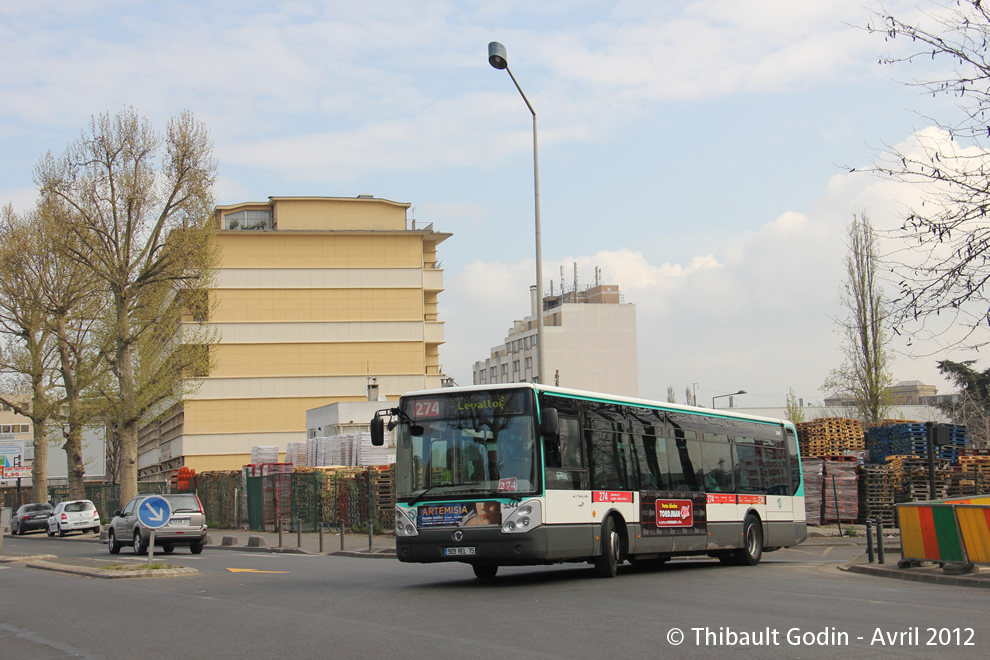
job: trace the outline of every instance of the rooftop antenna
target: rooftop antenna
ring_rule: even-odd
[[[574,279],[574,291],[577,292],[578,290],[578,266],[576,262],[573,263]]]

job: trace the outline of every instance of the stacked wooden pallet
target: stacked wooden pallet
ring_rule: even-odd
[[[813,421],[800,423],[796,425],[801,454],[807,457],[820,457],[841,455],[854,451],[859,451],[864,449],[863,423],[859,420],[840,418],[822,418]]]
[[[949,497],[965,496],[990,493],[990,450],[984,449],[966,449],[961,452],[957,460],[958,464],[952,468],[952,482],[949,489]]]
[[[927,457],[911,455],[896,455],[887,457],[887,464],[891,467],[893,479],[895,502],[927,501],[934,499],[943,499],[948,497],[952,471],[949,466],[949,462],[941,459],[935,460],[935,491],[931,492]]]
[[[867,434],[867,445],[869,449],[871,463],[883,463],[888,456],[903,455],[927,456],[928,444],[926,425],[917,421],[870,428]],[[949,443],[936,448],[936,457],[954,462],[963,454],[968,443],[967,426],[948,425]]]
[[[860,522],[882,520],[885,525],[894,525],[896,513],[894,492],[893,471],[889,464],[879,465],[864,464],[859,467]]]

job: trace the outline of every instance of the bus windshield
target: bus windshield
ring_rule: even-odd
[[[406,397],[399,404],[404,414],[397,432],[396,494],[399,502],[432,498],[497,495],[515,498],[539,492],[539,458],[533,414],[532,390],[488,390]]]

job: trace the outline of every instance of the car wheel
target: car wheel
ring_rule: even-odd
[[[57,525],[57,530],[59,538],[60,537],[64,537],[66,532],[62,529],[60,525]]]
[[[16,526],[12,524],[11,527],[11,535],[14,536],[18,535],[19,531],[17,527]]]
[[[108,547],[110,554],[118,554],[120,551],[122,546],[116,539],[116,535],[112,529],[108,533]]]
[[[144,542],[141,535],[140,531],[135,530],[134,535],[133,545],[134,553],[138,555],[143,555],[147,554],[148,546]]]
[[[54,537],[55,533],[51,530],[50,526],[46,528],[46,533],[48,537]]]
[[[205,545],[201,543],[196,543],[191,545],[190,546],[190,550],[192,554],[201,554]]]
[[[164,553],[167,554],[172,553],[174,550],[174,546],[171,544],[163,544],[162,548]]]

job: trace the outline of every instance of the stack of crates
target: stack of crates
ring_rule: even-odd
[[[928,445],[926,425],[920,421],[875,427],[868,430],[868,445],[871,463],[883,463],[890,456],[910,456],[927,457]],[[950,444],[936,447],[936,458],[955,463],[968,444],[968,433],[966,425],[949,425]]]
[[[860,451],[864,449],[863,423],[859,420],[840,418],[822,418],[813,421],[796,424],[801,455],[805,457],[823,457],[839,455],[844,455],[850,452]]]
[[[867,464],[859,466],[860,523],[867,520],[882,521],[886,525],[893,525],[895,520],[895,505],[893,471],[890,465],[886,464],[882,465]]]

